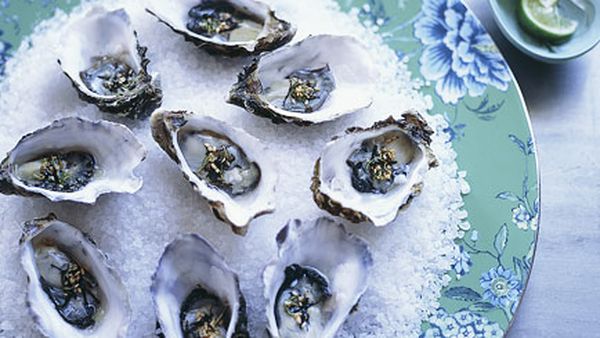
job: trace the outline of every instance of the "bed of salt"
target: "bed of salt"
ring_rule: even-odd
[[[254,220],[246,237],[234,236],[228,227],[215,219],[202,198],[193,191],[176,166],[153,142],[147,121],[120,120],[101,113],[94,106],[83,103],[57,65],[57,52],[64,47],[57,42],[67,23],[86,12],[94,4],[86,3],[69,15],[61,13],[40,25],[7,66],[8,75],[0,85],[0,152],[8,152],[22,135],[45,125],[55,119],[73,115],[96,119],[107,119],[124,123],[132,129],[149,150],[149,156],[136,171],[144,178],[144,187],[135,195],[104,195],[92,206],[64,203],[53,204],[43,199],[1,196],[0,259],[0,337],[39,337],[25,306],[25,275],[19,264],[18,242],[21,222],[53,212],[62,219],[89,233],[114,262],[128,289],[133,311],[128,337],[153,337],[155,319],[149,288],[153,271],[165,245],[181,233],[195,232],[209,238],[240,276],[242,289],[248,301],[249,326],[253,337],[265,337],[263,286],[261,280],[262,268],[276,255],[275,234],[291,218],[307,219],[325,215],[313,202],[309,186],[314,162],[327,141],[350,126],[367,126],[392,114],[397,117],[408,108],[426,112],[431,106],[431,101],[418,92],[418,83],[412,79],[406,67],[373,31],[360,24],[355,12],[343,13],[332,0],[269,0],[280,16],[298,25],[296,41],[310,34],[325,33],[354,35],[366,44],[380,72],[379,92],[371,108],[329,123],[303,128],[291,125],[275,125],[224,102],[225,95],[247,59],[225,59],[206,54],[181,38],[144,11],[142,2],[134,0],[102,1],[107,8],[125,7],[128,12],[142,44],[149,46],[150,70],[161,74],[164,97],[163,108],[186,109],[223,119],[272,145],[270,156],[275,159],[280,178],[277,194],[278,212]],[[433,148],[442,165],[427,175],[423,193],[393,224],[380,228],[365,224],[346,224],[348,229],[366,238],[371,243],[375,264],[369,288],[362,300],[358,312],[350,316],[338,337],[411,337],[419,335],[421,320],[438,306],[437,299],[457,251],[453,242],[465,217],[461,194],[467,186],[455,162],[455,155],[442,131],[445,126],[443,118],[426,116],[437,132],[433,140]]]

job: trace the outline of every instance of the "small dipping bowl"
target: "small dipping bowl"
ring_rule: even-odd
[[[531,35],[523,29],[518,20],[517,10],[520,0],[489,0],[495,19],[503,34],[513,45],[526,54],[540,61],[550,63],[561,63],[578,57],[586,53],[600,42],[600,21],[598,17],[600,9],[600,0],[559,0],[560,9],[567,17],[578,21],[577,30],[569,40],[558,44],[554,44],[543,41]]]

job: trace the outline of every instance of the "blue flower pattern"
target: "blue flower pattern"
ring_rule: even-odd
[[[469,10],[458,0],[423,0],[421,12],[406,23],[390,28],[395,32],[403,32],[408,23],[414,27],[413,35],[421,42],[423,49],[415,53],[398,49],[398,58],[420,54],[419,63],[421,74],[425,80],[433,82],[433,91],[446,107],[444,118],[449,125],[443,130],[450,135],[448,143],[458,141],[465,136],[467,125],[459,120],[459,111],[471,112],[482,122],[492,122],[504,106],[505,100],[492,101],[488,92],[489,87],[502,91],[507,91],[512,80],[508,67],[490,37]],[[509,230],[508,224],[503,224],[498,230],[493,240],[493,251],[486,248],[487,243],[479,243],[478,231],[473,229],[469,235],[458,240],[459,252],[451,268],[457,281],[472,272],[472,255],[487,256],[497,264],[479,276],[480,291],[453,283],[442,291],[442,298],[464,304],[462,308],[450,314],[443,306],[425,322],[425,329],[420,337],[504,337],[504,332],[500,323],[488,319],[487,314],[498,313],[505,317],[502,325],[507,325],[516,311],[523,288],[523,283],[531,268],[534,244],[525,257],[503,257],[508,242]],[[359,12],[364,21],[380,29],[387,41],[399,42],[407,39],[404,35],[386,36],[385,25],[389,20],[381,0],[365,0]],[[522,229],[526,226],[533,231],[537,229],[538,202],[528,203],[529,187],[517,201],[523,200],[513,210],[512,222]],[[533,141],[519,145],[525,154],[533,155]],[[483,97],[480,101],[466,101],[465,97]],[[528,184],[528,176],[526,171],[524,186]]]
[[[536,199],[533,209],[533,212],[531,212],[526,208],[524,204],[518,204],[518,206],[512,209],[512,221],[519,229],[526,230],[530,229],[535,231],[537,229],[537,225],[538,221],[537,214],[539,212],[538,207],[538,203]]]
[[[508,323],[518,307],[520,297],[523,291],[525,280],[529,274],[533,260],[534,242],[530,246],[529,252],[523,257],[504,257],[505,250],[509,240],[510,230],[509,224],[502,224],[492,240],[493,250],[487,249],[483,243],[479,243],[479,236],[474,229],[470,236],[465,236],[456,241],[459,246],[459,252],[452,267],[457,281],[471,272],[472,255],[486,256],[496,262],[496,265],[480,275],[479,280],[480,291],[464,286],[452,286],[443,290],[443,297],[465,304],[463,308],[452,316],[459,324],[470,321],[469,313],[486,313],[498,310],[505,318]],[[530,160],[535,154],[534,144],[531,138],[525,141],[515,135],[510,134],[508,138],[524,156],[525,160],[523,179],[520,192],[504,191],[497,194],[496,199],[516,203],[512,209],[512,222],[518,229],[536,231],[539,217],[539,202],[537,198],[531,201],[536,185],[531,186],[529,176]],[[460,327],[457,333],[439,321],[439,315],[429,317],[430,327],[422,337],[488,337],[502,336],[502,332],[493,327],[483,328],[483,324],[472,327]]]
[[[464,310],[451,314],[443,308],[439,308],[435,314],[430,317],[429,326],[420,336],[420,338],[461,338],[465,337],[473,338],[477,337],[488,338],[496,338],[503,337],[504,332],[500,327],[498,323],[495,323],[480,315],[467,310]]]
[[[484,290],[483,299],[500,308],[509,308],[518,298],[521,292],[521,284],[514,273],[510,269],[506,269],[502,266],[491,268],[487,273],[483,273],[480,279],[481,286]]]
[[[458,112],[456,108],[452,117],[451,118],[449,113],[445,112],[443,113],[444,119],[448,125],[443,131],[450,136],[448,142],[458,141],[465,136],[465,132],[466,124],[457,122],[458,116]]]
[[[469,254],[464,248],[465,247],[461,245],[459,248],[460,252],[458,257],[454,264],[452,265],[452,269],[456,272],[457,278],[459,278],[469,273],[470,269],[473,264],[471,258]]]
[[[473,15],[460,0],[423,0],[422,16],[415,24],[415,36],[426,46],[420,58],[421,72],[425,79],[436,82],[435,91],[440,96],[444,103],[456,105],[466,94],[473,97],[482,95],[490,85],[504,91],[508,89],[511,79],[510,73],[506,64],[491,38]]]
[[[359,12],[359,16],[363,22],[376,26],[384,26],[390,21],[390,17],[386,13],[385,8],[382,2],[378,0],[367,0],[365,4],[360,8]]]
[[[423,0],[422,10],[417,17],[410,21],[410,25],[414,24],[414,35],[424,46],[419,61],[422,76],[435,84],[435,92],[443,102],[454,110],[452,118],[447,112],[444,116],[449,125],[445,131],[451,135],[450,141],[460,140],[465,134],[466,125],[457,121],[458,103],[467,96],[478,97],[485,93],[489,85],[504,92],[508,89],[511,79],[509,70],[493,42],[477,20],[459,0]],[[501,309],[507,318],[515,312],[523,286],[522,281],[528,274],[532,264],[533,244],[527,256],[513,259],[514,269],[507,268],[502,263],[502,256],[508,233],[507,227],[503,224],[494,240],[495,252],[477,249],[477,230],[473,230],[470,238],[460,239],[458,257],[452,268],[457,279],[470,274],[472,265],[472,255],[488,255],[497,261],[498,265],[483,273],[479,279],[482,293],[461,286],[447,291],[444,297],[467,302],[467,306],[451,314],[442,306],[429,319],[420,337],[503,337],[504,333],[500,325],[487,319],[484,314],[495,309]],[[517,202],[512,209],[512,223],[522,230],[536,230],[539,210],[538,199],[530,203],[526,186],[528,181],[527,171],[523,193],[519,195],[508,192],[501,192],[496,198]],[[382,28],[392,20],[387,14],[382,0],[362,0],[358,14],[364,22]],[[473,112],[483,121],[491,121],[504,102],[491,103],[486,96],[477,107],[465,106],[467,110]],[[11,44],[0,39],[0,76],[3,75],[5,64],[10,55]],[[511,139],[526,156],[533,155],[533,143],[531,139],[526,143],[511,135]],[[25,0],[29,3],[38,2],[45,7],[54,4],[57,0]],[[4,21],[15,23],[14,30],[19,32],[18,18],[8,18]],[[0,8],[10,7],[10,0],[0,0]],[[399,58],[412,55],[399,49],[397,53]],[[0,29],[0,38],[3,33]]]
[[[520,229],[525,231],[529,230],[536,231],[538,226],[539,214],[539,199],[531,200],[532,191],[536,188],[529,185],[529,159],[535,155],[533,140],[530,138],[525,142],[515,135],[509,135],[509,139],[515,144],[524,157],[524,178],[522,184],[521,191],[518,193],[510,191],[503,191],[496,196],[497,199],[517,203],[511,210],[512,214],[512,223]]]

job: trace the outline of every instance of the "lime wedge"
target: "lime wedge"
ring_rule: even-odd
[[[531,34],[549,42],[562,42],[570,38],[575,32],[578,26],[578,22],[562,16],[558,8],[558,0],[520,0],[518,11],[519,20],[522,26]]]

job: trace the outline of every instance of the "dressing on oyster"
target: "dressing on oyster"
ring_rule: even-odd
[[[315,221],[303,222],[296,220],[291,221],[276,235],[279,249],[277,260],[267,266],[263,274],[267,304],[268,331],[271,337],[289,338],[293,337],[330,338],[334,336],[367,288],[368,276],[373,264],[372,258],[367,243],[362,239],[346,232],[343,226],[325,218],[321,218]]]
[[[142,187],[142,179],[133,175],[133,170],[145,159],[146,150],[131,131],[123,125],[106,121],[94,122],[79,118],[64,118],[23,137],[0,164],[0,193],[26,196],[41,195],[54,202],[65,200],[92,204],[101,195],[109,192],[134,193]]]
[[[230,90],[228,102],[239,106],[256,115],[268,118],[277,123],[294,123],[300,125],[308,125],[332,120],[344,115],[358,111],[371,105],[375,89],[376,72],[373,61],[365,47],[355,38],[347,36],[318,35],[309,37],[298,43],[265,55],[257,59],[239,74],[238,81]]]
[[[166,338],[245,338],[249,336],[247,330],[246,301],[240,290],[238,277],[228,266],[224,260],[206,240],[195,234],[181,236],[166,247],[153,278],[151,290],[161,334]]]
[[[234,128],[219,120],[186,112],[157,111],[151,116],[153,138],[169,156],[176,162],[195,190],[207,199],[216,217],[230,224],[234,232],[241,235],[246,233],[249,222],[257,217],[274,211],[274,194],[277,177],[274,165],[267,156],[266,147],[255,138],[238,129]]]
[[[344,136],[334,138],[326,147],[316,165],[311,187],[315,201],[318,206],[334,215],[343,217],[353,222],[369,221],[378,226],[387,225],[395,219],[400,209],[407,206],[422,191],[425,172],[438,165],[430,147],[432,131],[423,118],[417,113],[409,112],[404,114],[399,121],[391,117],[386,120],[375,123],[371,128],[349,128]]]
[[[21,263],[28,276],[28,289],[27,302],[30,311],[41,331],[48,337],[125,337],[130,318],[130,309],[124,286],[117,275],[107,262],[106,256],[96,248],[94,243],[84,234],[70,225],[56,219],[51,213],[48,217],[25,222],[24,232],[21,238]]]
[[[81,99],[89,103],[97,105],[100,110],[110,113],[133,118],[146,117],[162,104],[162,93],[157,74],[149,74],[147,68],[149,61],[146,57],[147,48],[139,46],[136,33],[133,29],[128,15],[123,9],[109,12],[101,7],[96,7],[84,17],[67,28],[66,33],[62,38],[62,50],[58,61],[63,71],[77,90]]]
[[[167,25],[175,32],[184,36],[186,40],[190,41],[210,52],[233,56],[251,55],[273,50],[289,42],[295,34],[296,30],[291,24],[276,17],[272,9],[264,3],[253,0],[175,0],[167,2],[160,0],[151,0],[148,6],[147,11]]]

